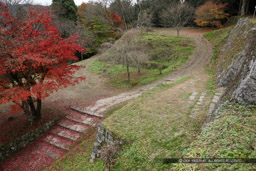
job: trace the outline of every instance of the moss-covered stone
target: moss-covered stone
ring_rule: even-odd
[[[218,84],[219,88],[223,86],[228,87],[231,98],[242,104],[256,104],[256,92],[254,87],[256,87],[256,81],[252,76],[256,74],[256,70],[254,66],[255,60],[256,31],[256,24],[253,24],[253,22],[247,18],[241,18],[229,34],[226,43],[224,47],[221,51],[218,60],[217,68]]]

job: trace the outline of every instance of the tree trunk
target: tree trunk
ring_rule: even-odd
[[[29,106],[30,110],[28,110],[29,114],[29,118],[32,123],[41,119],[41,100],[39,99],[37,99],[37,108],[35,108],[35,106],[33,102],[32,97],[29,97],[28,101],[27,99],[27,103]]]
[[[249,10],[249,3],[251,2],[247,1],[246,6],[245,15],[247,15]]]
[[[177,37],[179,37],[180,32],[180,28],[176,28],[177,33]]]
[[[240,0],[239,5],[238,14],[240,17],[241,14],[242,2],[244,0]]]
[[[83,60],[83,53],[81,51],[81,60]]]
[[[37,103],[36,116],[37,120],[40,120],[41,118],[41,107],[42,103],[41,99],[37,99]]]
[[[246,14],[246,8],[247,0],[242,0],[241,14],[241,16],[245,16]]]
[[[140,75],[140,64],[138,63],[137,67],[138,71],[138,75]]]
[[[130,74],[129,67],[129,63],[127,61],[127,66],[126,64],[127,68],[128,79],[128,83],[130,83]]]
[[[30,117],[30,113],[28,103],[26,101],[22,101],[22,107],[26,116],[29,117]]]

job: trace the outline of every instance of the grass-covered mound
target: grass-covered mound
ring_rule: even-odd
[[[140,41],[139,47],[141,48],[134,53],[142,53],[145,55],[137,58],[144,58],[138,60],[143,61],[139,64],[141,65],[140,74],[137,73],[137,68],[135,64],[131,62],[130,72],[131,74],[131,81],[129,85],[127,82],[127,70],[126,66],[114,61],[114,65],[109,61],[103,60],[104,56],[109,56],[108,60],[111,59],[111,55],[116,56],[119,52],[114,49],[119,46],[122,39],[114,44],[114,48],[111,48],[104,53],[99,59],[94,61],[90,66],[90,71],[99,74],[103,74],[110,79],[110,83],[119,88],[123,88],[136,86],[140,86],[148,84],[166,75],[171,73],[174,69],[186,62],[193,53],[195,48],[193,41],[187,38],[173,36],[169,36],[159,35],[156,33],[147,33],[142,36],[138,36],[134,37],[132,41]],[[126,47],[128,49],[133,47],[127,47],[129,46],[135,46],[132,42],[131,44]]]
[[[204,37],[209,41],[210,41],[214,48],[214,54],[212,58],[213,61],[217,60],[218,57],[221,49],[225,44],[227,38],[230,32],[233,27],[234,26],[231,26],[226,28],[213,31],[211,31],[205,34]]]

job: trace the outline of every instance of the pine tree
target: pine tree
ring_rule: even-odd
[[[54,10],[55,14],[62,18],[64,18],[70,20],[76,21],[77,19],[76,12],[77,14],[77,7],[74,2],[74,0],[53,0],[52,2],[52,6]]]

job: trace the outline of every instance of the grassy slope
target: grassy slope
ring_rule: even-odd
[[[220,108],[218,114],[218,118],[208,126],[203,129],[201,134],[197,138],[190,146],[189,148],[183,152],[184,157],[193,158],[201,157],[202,158],[256,158],[256,123],[256,106],[249,106],[234,104],[224,103]],[[173,169],[182,170],[252,170],[256,168],[256,164],[199,164],[198,165],[192,164],[176,164]],[[214,55],[212,59],[214,65],[216,65],[216,61],[221,49],[224,44],[227,37],[232,27],[221,29],[216,31],[212,31],[204,35],[213,45],[214,47]]]
[[[189,56],[193,53],[194,47],[191,40],[184,38],[179,38],[171,36],[166,37],[152,34],[149,34],[144,37],[145,42],[151,42],[151,39],[153,39],[154,45],[152,45],[155,49],[151,49],[150,53],[162,53],[162,57],[166,59],[169,57],[164,54],[169,52],[167,47],[168,47],[175,51],[174,55],[184,55],[180,58],[177,58],[177,56],[169,56],[170,58],[174,58],[178,59],[175,64],[169,63],[169,67],[164,71],[162,75],[159,75],[159,71],[155,70],[147,72],[153,73],[156,72],[155,77],[152,73],[151,80],[147,78],[145,80],[150,80],[149,83],[169,73],[176,67],[180,65],[185,62]],[[71,151],[66,155],[62,158],[56,161],[53,165],[45,170],[104,170],[104,163],[100,159],[96,160],[93,164],[89,163],[90,156],[92,151],[95,134],[91,137],[86,137],[86,139],[82,141],[80,145],[78,145],[76,149]],[[175,82],[174,84],[168,85],[162,85],[156,88],[148,93],[141,98],[149,97],[151,94],[155,94],[157,97],[157,92],[160,92],[175,85],[186,81],[189,77],[183,77]],[[102,71],[98,68],[103,68],[105,64],[98,62],[100,61],[95,61],[95,62],[90,69],[97,73]],[[175,143],[180,144],[180,143],[184,137],[185,139],[184,135],[178,135],[172,142],[175,147]],[[119,69],[110,70],[109,72],[118,72],[124,69],[120,66],[114,66]],[[184,46],[183,52],[179,51],[179,46]],[[181,151],[178,146],[173,154]],[[188,146],[190,143],[184,143],[180,146]],[[184,98],[188,98],[190,95],[184,95]],[[173,133],[179,131],[175,129],[176,130],[171,130]],[[117,109],[109,111],[111,113]],[[154,62],[162,62],[161,60]],[[162,49],[161,46],[165,46]],[[165,146],[164,142],[162,146]],[[166,148],[171,148],[170,146]],[[156,52],[153,51],[156,50]]]
[[[132,101],[122,108],[114,113],[111,117],[107,118],[104,122],[105,127],[110,130],[123,139],[128,142],[127,145],[123,146],[123,150],[119,156],[114,166],[113,165],[114,170],[158,170],[170,168],[170,165],[164,165],[156,160],[157,159],[168,157],[180,157],[183,149],[188,147],[191,141],[198,130],[196,124],[190,122],[187,116],[187,109],[181,109],[183,104],[179,102],[174,106],[170,107],[174,100],[167,95],[166,95],[171,87],[182,84],[187,81],[190,77],[182,77],[170,85],[161,85],[146,93]],[[187,99],[190,94],[183,94],[182,98]],[[168,101],[164,95],[168,96]],[[187,126],[192,129],[186,129]],[[186,127],[183,126],[185,122]]]
[[[207,40],[211,42],[214,48],[214,54],[212,58],[213,61],[216,61],[218,57],[220,50],[223,46],[225,44],[225,40],[226,40],[228,35],[232,28],[232,27],[233,26],[222,29],[214,31],[211,31],[205,34],[204,36]]]
[[[191,158],[252,158],[256,159],[256,124],[255,126],[256,120],[256,106],[246,106],[235,104],[236,105],[227,103],[223,105],[218,113],[218,118],[208,126],[203,129],[201,134],[197,138],[184,153],[184,157]],[[177,164],[173,169],[182,170],[246,170],[254,170],[256,166],[255,164],[235,163],[237,164]]]
[[[137,70],[135,67],[131,67],[131,85],[128,85],[126,81],[127,77],[126,68],[121,65],[116,65],[112,66],[99,61],[99,60],[94,61],[90,67],[90,71],[95,73],[102,74],[105,69],[108,68],[106,74],[110,78],[110,82],[114,85],[119,88],[125,88],[130,86],[140,86],[145,85],[151,83],[164,76],[171,73],[174,69],[181,65],[188,60],[189,56],[193,55],[194,49],[193,41],[189,39],[181,37],[172,36],[168,36],[158,35],[154,33],[148,33],[143,36],[142,40],[145,47],[146,54],[149,59],[151,63],[159,65],[159,64],[167,67],[163,70],[161,76],[158,69],[147,69],[143,68],[140,75],[137,75]],[[105,53],[113,53],[115,52],[108,51]]]
[[[181,78],[172,83],[167,85],[161,84],[138,98],[133,100],[123,107],[111,112],[115,112],[111,116],[104,121],[106,127],[111,127],[111,130],[115,130],[116,134],[128,141],[132,141],[132,145],[128,144],[127,146],[123,147],[123,151],[120,155],[115,166],[115,170],[135,170],[139,169],[146,170],[144,169],[150,170],[151,166],[157,169],[161,169],[168,166],[164,166],[159,162],[156,163],[153,159],[157,156],[158,157],[170,156],[176,157],[181,155],[182,149],[186,148],[189,146],[192,137],[187,138],[186,134],[192,135],[198,130],[196,124],[192,131],[185,132],[183,125],[178,122],[185,119],[189,122],[186,115],[178,117],[171,117],[174,109],[168,109],[169,104],[166,103],[155,105],[154,99],[159,97],[159,93],[167,94],[164,92],[172,87],[183,83],[189,79],[189,77],[181,77]],[[45,170],[104,170],[104,164],[102,160],[98,159],[92,164],[89,161],[93,145],[94,139],[86,138],[74,151],[70,151],[64,158],[58,160],[50,167]],[[187,99],[190,94],[184,94],[183,98]],[[122,125],[118,124],[113,124],[115,121],[124,123]],[[145,122],[137,122],[143,118]],[[149,154],[157,155],[149,158]],[[158,134],[161,132],[166,132],[166,134]],[[136,141],[139,136],[141,140]],[[155,113],[161,114],[161,117]],[[153,127],[157,127],[157,129],[153,129]],[[159,145],[159,140],[162,143]],[[148,112],[149,109],[152,112]],[[92,137],[95,137],[95,133]],[[173,100],[169,98],[169,100]],[[140,113],[140,115],[136,114]]]
[[[218,118],[208,126],[204,128],[202,132],[191,145],[184,133],[178,134],[181,129],[179,121],[188,118],[182,118],[158,117],[157,113],[172,113],[167,104],[163,103],[155,102],[156,98],[167,89],[180,83],[184,82],[189,78],[182,78],[171,85],[163,85],[159,86],[130,103],[121,109],[116,111],[118,119],[113,117],[106,120],[105,125],[112,130],[118,135],[123,137],[130,142],[130,145],[124,146],[123,151],[120,155],[114,166],[115,170],[150,170],[154,169],[157,170],[171,168],[171,170],[214,170],[253,170],[256,165],[248,164],[211,164],[191,165],[187,164],[163,165],[153,160],[156,157],[165,157],[166,153],[170,157],[178,157],[182,155],[185,157],[215,157],[232,158],[247,157],[256,158],[255,150],[256,146],[255,141],[255,134],[256,110],[255,106],[248,106],[229,104],[224,104],[218,114]],[[64,159],[58,161],[51,168],[57,170],[61,169],[72,170],[78,169],[87,170],[104,170],[104,165],[102,161],[98,160],[93,164],[89,164],[89,157],[91,153],[93,141],[85,141],[79,146],[80,150],[74,152],[70,152]],[[211,32],[205,35],[213,44],[215,48],[215,56],[219,51],[219,49],[223,44],[227,35],[231,28],[227,28],[223,30]],[[199,130],[195,127],[189,132],[191,135]],[[85,146],[89,147],[89,151],[81,153],[80,151],[84,149]],[[152,125],[156,125],[158,129],[152,129]],[[188,98],[189,95],[184,94],[184,98]],[[153,108],[156,104],[161,106]],[[149,113],[154,113],[154,115],[146,115]],[[134,118],[134,121],[131,122],[130,118]],[[164,130],[169,134],[163,134]],[[113,122],[117,123],[113,127]],[[141,136],[140,140],[136,139]]]

